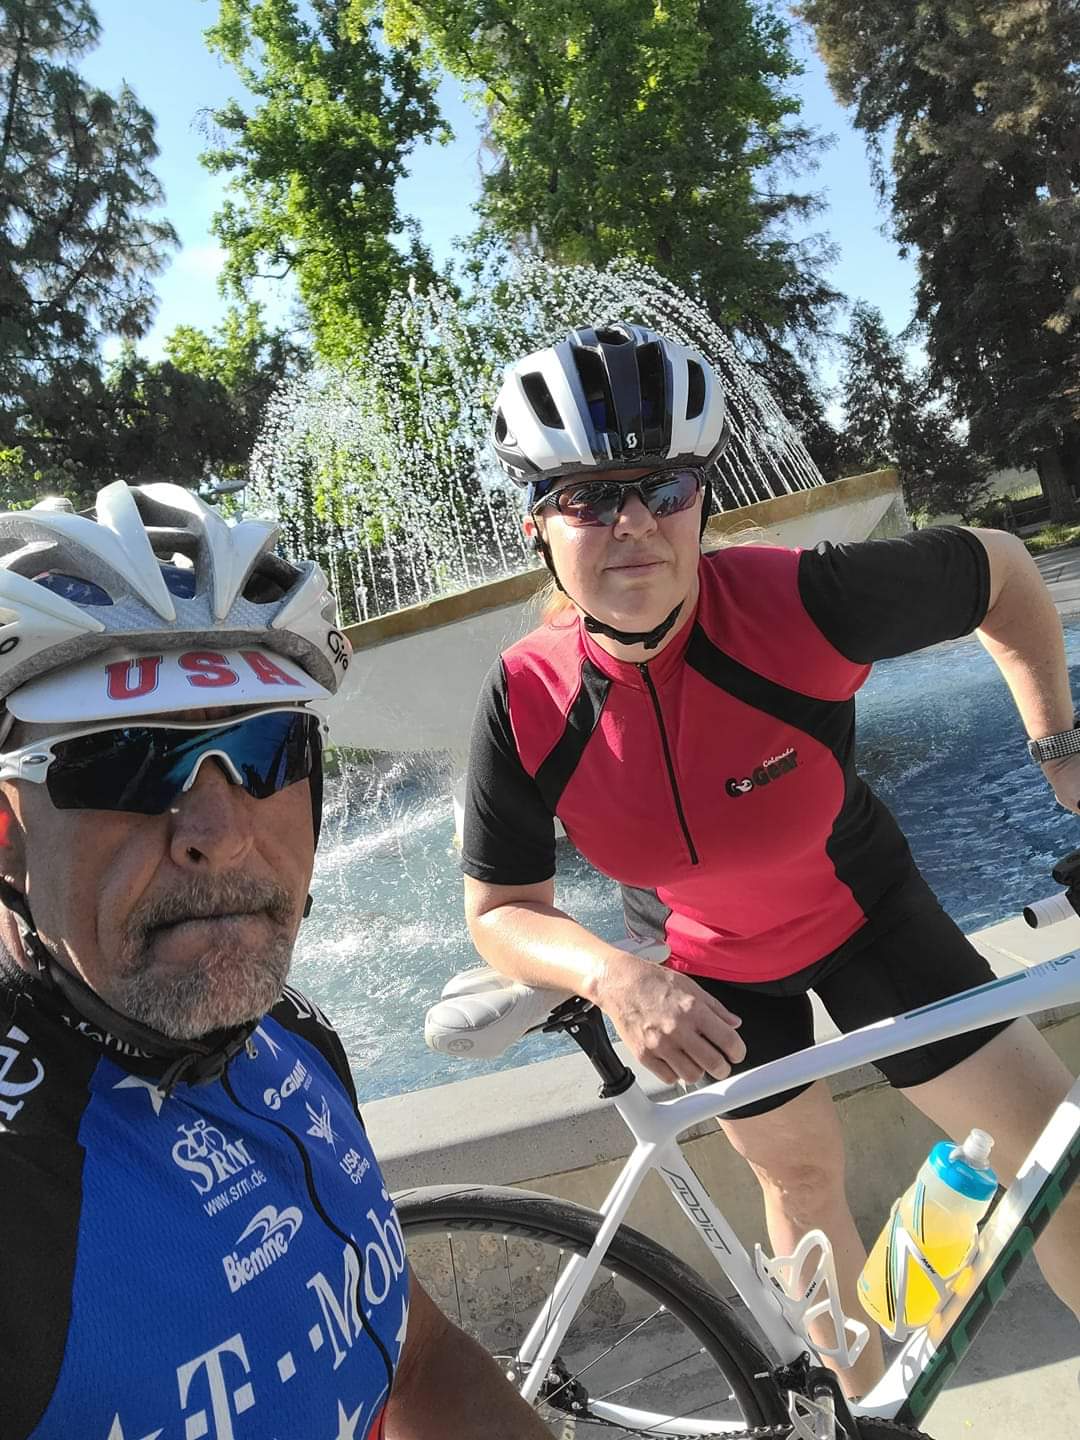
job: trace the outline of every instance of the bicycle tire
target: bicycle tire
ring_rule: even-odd
[[[623,1225],[616,1233],[592,1290],[576,1316],[535,1405],[558,1436],[586,1440],[609,1440],[637,1435],[705,1436],[785,1423],[787,1407],[770,1375],[772,1364],[731,1306],[700,1280],[685,1263],[643,1234]],[[544,1303],[561,1267],[537,1259],[537,1247],[548,1246],[556,1255],[585,1253],[592,1245],[602,1217],[585,1207],[532,1192],[486,1186],[436,1186],[407,1191],[393,1197],[415,1271],[445,1313],[495,1355],[508,1377],[518,1381],[515,1347]],[[642,1363],[647,1342],[651,1365],[657,1348],[669,1347],[651,1373],[626,1379],[626,1365]],[[638,1291],[655,1308],[646,1320],[655,1327],[645,1336]],[[572,1328],[591,1314],[593,1319],[580,1336]],[[645,1382],[653,1382],[655,1396],[636,1390]],[[621,1351],[613,1380],[611,1357]]]
[[[859,1440],[932,1440],[923,1432],[894,1421],[875,1419],[863,1417],[858,1420]]]

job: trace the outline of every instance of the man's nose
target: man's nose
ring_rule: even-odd
[[[197,773],[189,788],[178,797],[170,811],[172,822],[170,845],[174,862],[186,868],[233,868],[242,861],[252,846],[253,836],[251,808],[257,803],[241,786],[231,783],[220,759],[207,755],[199,761]]]

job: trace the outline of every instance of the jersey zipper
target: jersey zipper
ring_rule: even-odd
[[[682,803],[657,691],[650,675],[647,664],[643,662],[637,665],[651,698],[658,726],[671,789],[678,818],[692,864],[697,865],[699,860],[687,822]]]
[[[325,1208],[316,1187],[314,1174],[306,1146],[290,1127],[272,1116],[260,1114],[239,1100],[227,1070],[221,1077],[223,1090],[236,1108],[256,1122],[262,1121],[286,1136],[298,1154],[302,1165],[308,1196],[316,1212],[328,1230],[344,1242],[356,1258],[358,1266],[358,1286],[362,1283],[366,1269],[364,1256],[358,1243],[334,1221]],[[359,1317],[362,1329],[372,1341],[381,1358],[387,1377],[387,1400],[392,1389],[395,1376],[395,1367],[381,1338],[366,1317],[358,1294],[356,1298],[355,1314]]]

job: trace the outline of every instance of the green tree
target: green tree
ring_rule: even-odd
[[[0,496],[5,504],[48,492],[67,494],[80,505],[88,503],[96,490],[116,477],[137,483],[163,479],[195,487],[210,478],[239,479],[246,474],[248,458],[259,433],[266,404],[277,387],[300,369],[305,355],[284,332],[266,330],[255,306],[231,312],[211,335],[188,326],[178,327],[165,342],[167,358],[156,363],[138,355],[132,342],[125,342],[118,357],[103,369],[85,365],[79,385],[44,386],[39,394],[32,444],[0,450]]]
[[[987,498],[988,466],[975,453],[946,409],[935,398],[925,373],[915,371],[906,358],[902,344],[889,333],[880,311],[860,301],[854,307],[849,331],[842,341],[844,356],[841,393],[846,422],[843,438],[853,472],[897,465],[908,511],[916,520],[957,513],[966,518]]]
[[[416,44],[390,48],[381,39],[380,23],[359,0],[310,0],[305,19],[294,0],[220,0],[219,19],[207,33],[208,43],[233,66],[257,102],[248,110],[235,101],[212,114],[222,141],[202,157],[209,169],[230,176],[230,195],[213,225],[226,253],[224,284],[240,296],[257,276],[294,277],[320,356],[339,365],[352,361],[378,327],[390,292],[404,288],[410,276],[425,284],[434,275],[415,222],[400,215],[394,193],[411,147],[427,138],[446,136]]]
[[[286,329],[267,329],[258,306],[251,304],[229,310],[221,323],[209,334],[191,326],[179,326],[164,340],[165,355],[177,372],[202,380],[209,404],[215,386],[223,399],[225,425],[233,440],[208,459],[209,467],[225,478],[238,478],[260,430],[266,405],[279,386],[299,373],[310,361],[309,352]]]
[[[750,361],[750,366],[776,399],[785,417],[797,432],[819,472],[827,482],[853,472],[851,466],[852,457],[844,433],[831,423],[826,412],[826,398],[814,372],[785,346],[767,340],[760,348],[758,357]]]
[[[146,213],[163,198],[150,166],[157,154],[153,119],[126,85],[115,97],[85,83],[71,63],[96,44],[100,26],[86,0],[0,0],[0,451],[20,451],[23,465],[36,474],[52,462],[41,450],[41,433],[54,434],[66,411],[78,415],[94,404],[102,383],[97,366],[98,343],[103,335],[140,336],[150,326],[155,302],[150,277],[161,269],[176,237],[169,224]]]
[[[890,199],[895,232],[903,246],[917,252],[917,318],[924,324],[932,381],[949,389],[958,410],[969,417],[971,442],[997,463],[1036,467],[1055,520],[1071,517],[1080,446],[1080,10],[1074,0],[919,0],[900,6],[882,0],[806,0],[802,12],[814,27],[834,92],[867,136],[882,194]]]
[[[484,179],[479,209],[484,228],[503,237],[513,248],[559,263],[603,266],[617,256],[642,260],[703,301],[720,324],[753,337],[811,330],[836,297],[817,272],[828,253],[819,242],[794,243],[784,227],[814,211],[815,200],[781,184],[784,169],[807,165],[815,148],[808,132],[794,120],[800,104],[787,87],[800,68],[789,49],[787,26],[770,7],[741,0],[591,0],[588,5],[551,4],[548,0],[387,0],[387,34],[398,43],[423,40],[472,93],[486,114],[486,148],[493,161]]]

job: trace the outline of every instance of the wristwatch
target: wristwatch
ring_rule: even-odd
[[[1063,758],[1080,753],[1080,716],[1074,716],[1074,728],[1028,741],[1027,748],[1030,757],[1037,763],[1041,764],[1050,760]]]

